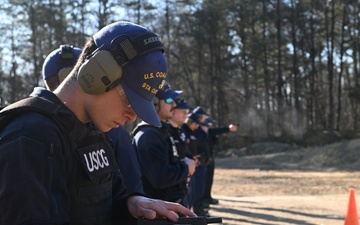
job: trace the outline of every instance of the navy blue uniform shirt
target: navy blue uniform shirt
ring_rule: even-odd
[[[125,185],[128,193],[144,193],[144,192],[141,180],[141,172],[139,167],[137,158],[136,153],[133,146],[131,142],[131,138],[128,132],[124,129],[125,128],[121,126],[111,130],[107,133],[112,142],[115,153],[116,160],[119,167],[120,171],[124,178]]]
[[[173,140],[168,131],[169,124],[162,122],[162,127],[160,128],[149,125],[142,122],[135,129],[133,133],[133,143],[137,154],[140,167],[142,174],[142,180],[145,193],[151,197],[174,202],[178,202],[183,200],[186,194],[186,182],[189,171],[186,163],[180,159],[179,154],[173,141]]]

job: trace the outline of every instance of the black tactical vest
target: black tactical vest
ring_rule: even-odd
[[[69,211],[70,224],[112,224],[112,185],[113,175],[116,168],[116,163],[114,153],[103,133],[85,126],[76,117],[67,107],[61,104],[55,103],[47,99],[38,97],[29,97],[4,108],[0,112],[0,130],[4,128],[12,119],[21,114],[30,111],[34,111],[49,117],[56,123],[64,137],[65,145],[64,153],[66,160],[66,168],[67,174],[68,190],[71,200],[71,205]]]

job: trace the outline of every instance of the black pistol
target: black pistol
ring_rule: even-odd
[[[182,217],[177,219],[179,220],[176,222],[171,221],[166,218],[158,218],[151,220],[144,218],[138,218],[137,221],[137,225],[206,225],[210,223],[222,223],[222,218],[220,217],[210,217],[199,216],[199,217],[188,218]]]

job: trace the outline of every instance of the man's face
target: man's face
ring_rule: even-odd
[[[174,113],[174,108],[176,107],[176,103],[175,102],[172,98],[167,98],[169,99],[161,99],[159,102],[159,108],[158,115],[160,120],[164,122],[167,120],[172,118]]]
[[[186,118],[187,120],[187,115],[189,110],[185,109],[173,109],[173,117],[171,119],[172,122],[179,126],[180,126],[185,123]]]
[[[96,127],[102,132],[106,132],[113,128],[116,128],[122,125],[127,121],[135,122],[137,116],[130,104],[123,90],[119,84],[118,86],[112,89],[108,92],[98,95],[89,95],[89,97],[86,101],[86,112]]]
[[[202,123],[206,121],[205,120],[207,119],[207,117],[205,114],[201,114],[201,116],[199,120],[201,124]]]
[[[199,124],[194,122],[189,125],[190,130],[195,131],[197,128],[198,130]]]

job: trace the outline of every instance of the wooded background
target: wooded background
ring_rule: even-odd
[[[184,96],[192,107],[200,105],[210,113],[218,126],[236,122],[239,126],[239,132],[227,136],[227,147],[234,147],[245,140],[255,140],[279,137],[300,141],[311,131],[342,132],[355,133],[359,130],[360,114],[359,102],[360,4],[358,0],[177,0],[44,0],[0,0],[0,104],[3,106],[29,95],[35,86],[43,86],[41,71],[44,59],[51,51],[63,44],[71,44],[75,47],[82,47],[91,35],[107,24],[120,20],[131,21],[145,26],[161,36],[166,48],[166,55],[169,65],[168,80],[173,89],[184,89]]]

